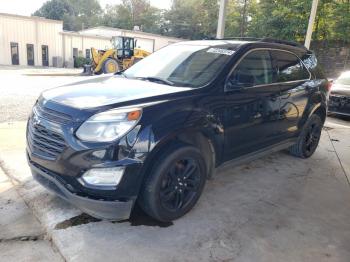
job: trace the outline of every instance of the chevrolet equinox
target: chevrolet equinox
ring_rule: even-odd
[[[44,91],[35,104],[27,124],[27,158],[34,178],[43,186],[87,213],[97,218],[112,220],[122,220],[127,219],[136,203],[150,216],[160,221],[169,221],[179,218],[191,210],[200,197],[207,179],[212,177],[216,167],[227,161],[241,162],[263,154],[288,148],[292,155],[302,158],[309,158],[316,150],[326,116],[330,84],[320,69],[315,55],[304,47],[292,42],[269,39],[224,39],[181,42],[173,44],[161,49],[123,72],[96,78]]]

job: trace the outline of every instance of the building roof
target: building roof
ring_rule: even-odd
[[[111,38],[109,37],[97,35],[85,34],[80,32],[70,31],[62,31],[64,32],[60,32],[60,34],[65,35],[75,36],[80,37],[86,37],[100,39],[106,40],[110,40]]]
[[[26,16],[14,14],[4,13],[0,13],[0,18],[1,16],[6,17],[10,17],[14,18],[30,20],[39,21],[51,22],[52,23],[63,24],[63,21],[59,20],[48,19],[46,18],[35,16]]]
[[[179,41],[179,40],[182,41],[187,40],[185,39],[172,37],[170,36],[166,36],[157,34],[149,33],[148,32],[131,30],[117,28],[104,26],[98,26],[96,27],[88,28],[80,31],[78,31],[82,33],[96,29],[108,30],[115,31],[131,33],[137,34],[150,36],[155,37],[160,37],[169,39],[173,39]]]

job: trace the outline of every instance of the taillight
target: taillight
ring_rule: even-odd
[[[328,82],[326,87],[328,92],[331,90],[333,84],[333,80],[332,80],[328,81]]]

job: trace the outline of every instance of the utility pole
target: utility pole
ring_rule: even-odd
[[[227,4],[227,0],[220,0],[219,18],[218,21],[217,31],[216,38],[220,39],[224,38],[225,27],[226,9]]]
[[[317,11],[318,1],[320,0],[313,0],[312,5],[311,11],[309,19],[308,27],[305,39],[305,46],[306,48],[310,48],[311,39],[312,39],[313,26],[315,19]]]

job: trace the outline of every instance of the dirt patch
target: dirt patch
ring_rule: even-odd
[[[93,222],[98,222],[102,220],[90,216],[87,214],[84,213],[77,216],[76,216],[64,221],[57,224],[56,225],[54,229],[56,230],[65,229],[67,228],[76,226],[86,224]]]
[[[6,242],[21,241],[34,241],[43,240],[44,238],[44,234],[40,234],[42,235],[26,236],[22,236],[6,239],[0,239],[0,243]]]
[[[144,214],[143,210],[136,205],[133,210],[131,214],[129,219],[121,221],[113,222],[114,223],[130,223],[131,226],[148,226],[165,228],[173,225],[173,222],[161,222],[154,219],[149,216],[145,213]]]
[[[129,219],[120,221],[114,221],[110,223],[130,223],[131,226],[148,226],[165,228],[173,225],[173,222],[161,222],[156,220],[152,218],[142,211],[142,209],[137,206],[136,205],[132,212]],[[98,219],[91,216],[87,214],[84,213],[66,220],[57,224],[56,223],[55,230],[68,229],[66,228],[87,224],[102,221],[101,219]]]
[[[334,128],[326,126],[325,127],[324,125],[323,130],[327,131],[335,129]]]

